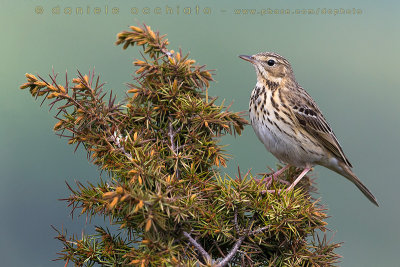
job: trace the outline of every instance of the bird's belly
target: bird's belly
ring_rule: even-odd
[[[304,168],[314,164],[321,160],[321,155],[311,153],[301,145],[308,141],[304,140],[304,136],[294,132],[288,126],[280,125],[279,128],[272,124],[266,120],[256,118],[250,114],[251,123],[256,134],[268,151],[281,161],[292,165],[298,167]],[[283,133],[282,130],[284,130],[287,134]]]

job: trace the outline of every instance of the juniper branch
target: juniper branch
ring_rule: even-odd
[[[227,254],[225,258],[220,261],[216,266],[217,267],[222,267],[227,265],[232,259],[235,256],[244,240],[249,236],[257,234],[269,228],[269,226],[266,226],[253,231],[250,231],[253,225],[255,214],[254,214],[250,220],[248,227],[245,232],[245,234],[241,235],[233,246],[229,253]],[[237,217],[238,213],[236,208],[235,207],[234,216],[234,224],[237,232],[238,230],[239,232],[239,226],[237,221]]]
[[[203,257],[204,259],[207,263],[211,263],[212,262],[212,258],[211,257],[205,250],[196,240],[192,238],[190,234],[185,231],[184,230],[183,234],[189,241],[199,252]]]
[[[180,146],[176,146],[178,145],[174,143],[176,142],[175,140],[176,134],[180,132],[183,127],[183,125],[182,123],[178,130],[174,130],[171,122],[169,122],[168,129],[168,135],[170,139],[170,146],[172,151],[175,156],[178,156],[178,151]],[[177,166],[176,169],[176,178],[179,179],[180,179],[180,175],[179,166]]]
[[[128,97],[123,108],[115,103],[116,97],[110,92],[108,102],[103,91],[103,86],[92,72],[83,76],[79,71],[71,87],[66,73],[64,87],[56,82],[57,74],[53,73],[48,82],[31,74],[26,74],[27,82],[19,88],[28,89],[34,98],[50,99],[50,107],[59,104],[54,130],[61,136],[68,138],[70,144],[83,144],[94,163],[111,175],[113,180],[87,186],[77,183],[77,190],[70,188],[71,196],[66,199],[73,211],[79,209],[90,216],[108,216],[112,224],[121,225],[114,235],[99,228],[96,235],[74,236],[59,235],[59,239],[64,245],[60,259],[74,263],[79,266],[99,264],[110,266],[194,266],[205,263],[223,266],[230,264],[234,266],[284,266],[288,263],[304,266],[333,266],[339,257],[332,251],[340,245],[318,240],[308,241],[317,230],[325,230],[326,213],[323,207],[311,199],[306,186],[289,193],[283,190],[280,194],[262,194],[269,186],[254,181],[249,171],[242,177],[239,169],[239,176],[235,179],[225,176],[215,167],[224,166],[228,156],[218,142],[226,134],[240,134],[247,122],[241,112],[231,112],[223,105],[215,105],[216,98],[208,99],[208,88],[213,74],[182,53],[168,49],[168,39],[144,25],[118,34],[117,44],[122,44],[124,49],[134,45],[143,48],[143,60],[134,60],[134,66],[138,68],[132,84],[128,84]],[[295,168],[291,168],[285,173],[287,178],[294,177]],[[182,233],[182,229],[196,229],[193,233]],[[196,253],[187,253],[188,246]],[[127,234],[124,240],[118,237]],[[173,174],[180,180],[172,179]],[[237,208],[234,203],[242,203]],[[251,219],[248,213],[255,214]]]
[[[120,151],[130,160],[132,160],[132,155],[130,153],[126,152],[124,148],[121,144],[120,140],[123,139],[124,139],[120,133],[119,132],[118,136],[116,130],[109,138],[110,140],[114,142],[118,149]]]
[[[216,266],[217,267],[222,267],[227,265],[236,254],[242,243],[245,239],[247,236],[248,235],[244,235],[240,237],[236,242],[229,253],[227,254],[225,258],[220,261]]]

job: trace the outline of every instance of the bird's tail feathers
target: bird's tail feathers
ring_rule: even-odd
[[[359,179],[348,166],[344,163],[340,164],[339,164],[342,169],[343,170],[333,170],[336,172],[340,174],[345,177],[357,186],[360,191],[374,204],[379,207],[379,205],[376,199],[372,193],[370,191]]]

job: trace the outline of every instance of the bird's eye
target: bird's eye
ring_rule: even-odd
[[[270,66],[276,65],[274,64],[276,63],[275,60],[271,59],[267,61],[267,64]]]

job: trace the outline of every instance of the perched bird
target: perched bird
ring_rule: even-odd
[[[288,165],[276,172],[273,176],[275,178],[291,165],[303,169],[302,173],[298,176],[287,190],[291,190],[314,165],[320,165],[330,169],[345,177],[355,184],[370,201],[378,206],[377,200],[367,188],[357,177],[353,172],[351,164],[345,155],[335,135],[317,105],[308,93],[297,83],[290,63],[283,57],[275,53],[263,52],[252,56],[240,55],[240,58],[253,64],[257,74],[257,83],[252,92],[249,107],[250,119],[255,133],[268,150],[278,159]]]

